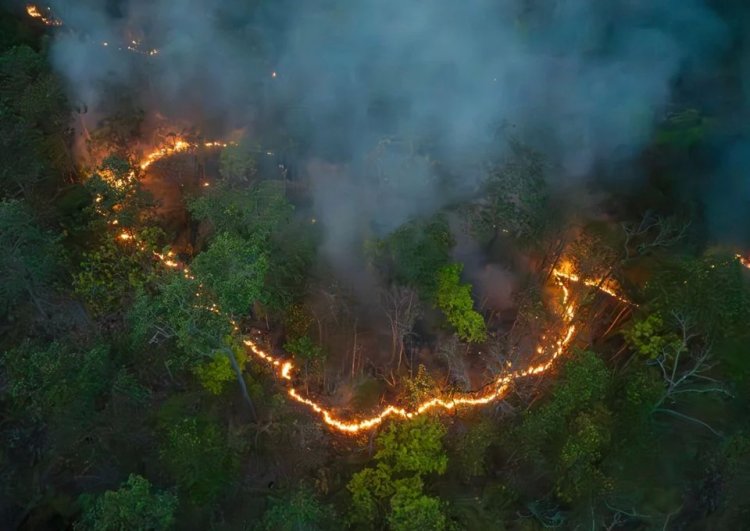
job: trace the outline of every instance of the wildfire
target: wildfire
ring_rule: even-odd
[[[191,151],[201,147],[209,149],[216,148],[224,148],[231,144],[218,141],[209,141],[201,143],[192,143],[180,138],[170,145],[160,147],[149,153],[144,157],[140,164],[141,170],[145,170],[157,161],[175,154]]]
[[[43,12],[38,6],[29,3],[26,7],[26,11],[29,16],[38,20],[47,26],[53,26],[57,27],[62,26],[62,21],[56,18],[51,14],[51,10],[49,7],[45,8],[46,12],[46,16]]]
[[[288,390],[288,396],[295,401],[306,406],[321,417],[326,425],[341,432],[352,435],[375,428],[389,418],[410,419],[433,410],[442,410],[449,411],[463,407],[476,407],[485,405],[504,398],[512,383],[517,380],[530,376],[541,374],[549,370],[557,359],[565,352],[575,336],[576,327],[573,321],[576,314],[576,307],[570,300],[570,292],[563,279],[572,282],[580,281],[556,270],[554,272],[563,293],[563,319],[565,323],[562,334],[554,341],[547,345],[540,344],[535,351],[540,354],[549,353],[546,362],[521,370],[507,371],[498,376],[484,393],[460,395],[443,398],[433,398],[423,402],[413,409],[408,409],[390,405],[371,417],[358,420],[343,420],[318,402],[303,396],[293,387]],[[294,369],[292,362],[280,360],[262,349],[257,343],[249,339],[243,341],[257,357],[276,367],[281,367],[280,377],[292,381],[291,373]],[[598,285],[593,282],[585,285]]]
[[[431,398],[411,409],[390,405],[370,417],[351,420],[342,419],[321,403],[303,395],[293,386],[288,389],[287,394],[294,401],[307,407],[322,418],[326,425],[345,434],[354,435],[375,428],[389,418],[410,419],[428,412],[441,410],[450,411],[462,408],[478,407],[503,399],[515,381],[547,372],[553,367],[555,361],[567,351],[575,336],[576,330],[575,320],[577,307],[571,300],[568,283],[580,283],[595,288],[621,301],[629,302],[618,293],[616,285],[612,282],[593,279],[582,279],[572,270],[572,264],[566,262],[553,271],[553,277],[562,291],[562,305],[561,318],[563,325],[561,332],[549,340],[544,334],[534,351],[539,355],[546,356],[546,361],[523,369],[511,370],[511,363],[483,392]],[[255,356],[272,366],[279,379],[293,382],[293,373],[298,371],[292,361],[272,355],[251,339],[247,338],[242,341]],[[141,163],[141,169],[145,169],[162,158],[199,147],[226,147],[226,142],[206,142],[202,144],[194,144],[180,139],[171,146],[160,148],[147,155]],[[186,278],[193,278],[189,268],[174,259],[174,253],[170,251],[164,254],[152,251],[155,258],[166,267],[174,269],[180,268]],[[117,238],[124,242],[135,242],[143,250],[146,246],[130,231],[121,231]],[[221,309],[215,303],[205,308],[213,313],[222,314]],[[235,331],[239,331],[239,325],[230,320]],[[739,257],[744,266],[749,267],[747,260]],[[200,297],[200,285],[195,295]]]
[[[63,21],[54,17],[49,7],[41,8],[33,4],[27,4],[26,11],[30,17],[38,20],[47,26],[59,27],[63,25]],[[159,50],[154,48],[150,49],[142,49],[140,41],[135,40],[131,40],[122,46],[117,46],[117,50],[126,50],[133,53],[148,56],[153,56],[158,54]],[[110,44],[107,40],[100,43],[104,47],[109,47]]]
[[[744,256],[740,254],[737,254],[736,257],[739,260],[740,264],[746,268],[750,269],[750,258]]]
[[[577,326],[573,322],[576,316],[576,307],[570,300],[570,291],[565,282],[581,282],[577,275],[556,269],[553,273],[562,292],[562,318],[564,325],[562,332],[552,341],[546,342],[547,336],[542,336],[542,342],[534,349],[539,355],[548,354],[545,362],[519,370],[512,371],[508,362],[508,370],[499,375],[488,387],[487,392],[432,398],[411,409],[389,405],[376,414],[359,420],[345,420],[336,416],[334,412],[315,400],[304,396],[293,386],[286,393],[293,400],[307,407],[320,416],[326,425],[345,434],[354,435],[375,428],[389,418],[410,419],[428,412],[438,410],[451,411],[459,408],[478,407],[497,401],[505,397],[512,383],[520,379],[545,373],[552,368],[555,361],[566,352],[574,338]],[[267,363],[275,369],[279,378],[291,382],[293,373],[297,370],[292,361],[277,357],[264,350],[253,340],[247,338],[242,341],[256,357]],[[165,266],[171,268],[181,267],[186,278],[193,278],[188,267],[173,260],[173,252],[164,254],[153,252],[154,256]],[[138,240],[132,233],[122,231],[119,238],[125,241]],[[599,282],[583,280],[584,285],[596,287],[606,293],[610,292],[602,289]],[[205,308],[213,313],[222,314],[221,310],[215,303]],[[618,300],[625,300],[619,294],[615,293]],[[237,324],[232,322],[234,329],[239,330]]]

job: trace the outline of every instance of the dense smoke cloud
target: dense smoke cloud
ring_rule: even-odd
[[[472,189],[479,175],[467,165],[501,154],[504,143],[492,134],[501,123],[519,124],[563,169],[556,178],[578,178],[590,173],[595,164],[625,161],[642,148],[670,100],[672,82],[684,66],[709,63],[728,46],[728,31],[722,19],[700,0],[565,0],[470,1],[332,0],[321,2],[226,2],[215,0],[149,1],[55,0],[51,6],[73,31],[59,31],[53,46],[53,61],[68,80],[74,95],[92,108],[105,101],[113,82],[138,87],[142,106],[171,116],[228,129],[243,125],[262,139],[270,124],[301,141],[309,154],[341,164],[345,176],[337,180],[312,172],[315,204],[329,236],[329,249],[340,250],[351,242],[355,228],[367,225],[386,232],[412,216],[428,213]],[[133,39],[144,49],[159,48],[155,57],[113,52],[97,45],[101,42],[124,42]],[[397,138],[396,148],[387,147],[375,166],[368,163],[383,137]],[[429,145],[430,160],[407,146]],[[389,185],[372,182],[385,169]]]

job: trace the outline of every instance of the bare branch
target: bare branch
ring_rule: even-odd
[[[671,409],[662,408],[658,408],[653,411],[656,412],[661,412],[670,414],[701,425],[708,429],[718,437],[723,437],[723,435],[719,432],[706,423],[700,420],[690,416],[683,414]]]

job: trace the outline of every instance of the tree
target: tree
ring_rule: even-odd
[[[601,466],[601,460],[610,443],[610,412],[603,403],[609,393],[610,373],[602,361],[592,352],[582,351],[566,362],[561,376],[552,390],[549,400],[539,407],[527,413],[522,422],[515,432],[517,438],[515,443],[529,462],[538,465],[546,462],[555,472],[555,490],[562,500],[570,502],[591,498],[605,491],[609,481]]]
[[[216,423],[201,418],[183,417],[174,420],[164,427],[165,437],[160,454],[165,465],[177,482],[179,489],[187,494],[192,502],[198,505],[214,503],[234,477],[238,467],[237,457],[226,441]]]
[[[511,138],[509,156],[501,163],[488,168],[481,200],[469,209],[470,230],[478,240],[490,247],[501,233],[514,238],[523,245],[536,241],[548,222],[549,214],[547,207],[548,194],[546,188],[545,167],[541,154]]]
[[[241,317],[247,315],[254,302],[260,298],[268,263],[265,255],[258,244],[227,232],[218,235],[212,242],[208,250],[198,255],[192,263],[192,267],[198,281],[213,294],[222,310],[232,316]]]
[[[254,407],[249,395],[242,370],[245,360],[244,351],[236,337],[232,320],[217,307],[213,298],[202,289],[200,281],[195,278],[178,274],[168,274],[156,287],[156,293],[152,294],[142,290],[138,292],[129,316],[133,337],[137,343],[157,344],[163,341],[175,341],[182,355],[170,358],[169,363],[175,367],[192,371],[210,392],[217,393],[228,379],[227,365],[218,358],[226,357],[240,386],[244,398],[254,415]]]
[[[150,205],[150,196],[141,186],[138,176],[139,169],[123,157],[111,155],[105,158],[93,174],[86,180],[85,185],[93,200],[91,208],[96,215],[95,224],[106,226],[116,225],[120,229],[129,229],[139,224],[144,207]]]
[[[25,45],[12,48],[0,55],[0,141],[0,154],[4,163],[0,169],[0,190],[6,195],[14,196],[20,193],[28,197],[35,186],[44,179],[52,175],[54,171],[72,172],[72,163],[68,150],[67,128],[70,118],[68,103],[59,80],[54,76],[44,57]]]
[[[420,529],[440,531],[447,528],[447,521],[442,509],[442,505],[439,499],[423,494],[423,484],[420,476],[413,476],[405,479],[396,480],[394,486],[394,492],[391,499],[391,512],[388,517],[389,528],[395,531],[408,531],[416,529]]]
[[[468,478],[480,476],[486,471],[487,463],[487,455],[489,447],[497,441],[497,430],[493,423],[487,419],[482,419],[480,422],[469,426],[465,433],[458,439],[455,451],[457,463],[456,468],[463,477]]]
[[[404,339],[411,334],[415,323],[422,313],[416,291],[411,288],[402,286],[392,286],[382,293],[382,304],[389,322],[391,333],[391,364],[397,359],[396,370],[400,370],[405,346]]]
[[[670,408],[664,407],[665,403],[675,403],[679,397],[688,394],[707,394],[731,396],[720,381],[708,375],[715,365],[710,347],[695,330],[689,319],[677,313],[673,313],[670,322],[665,322],[659,314],[652,314],[635,322],[624,334],[628,342],[638,354],[649,359],[649,364],[657,366],[663,379],[664,390],[652,405],[652,413],[661,412],[692,421],[705,427],[717,435],[717,431],[705,422]]]
[[[227,145],[222,151],[219,158],[220,172],[223,178],[234,185],[238,184],[245,183],[254,177],[257,171],[257,166],[253,152],[253,150],[243,143]]]
[[[171,529],[174,524],[174,514],[177,508],[177,497],[167,492],[153,492],[151,484],[148,480],[139,475],[131,474],[126,482],[116,491],[108,491],[101,495],[97,496],[86,495],[82,497],[83,513],[81,520],[75,525],[76,529],[96,531],[116,531],[130,529],[161,531]]]
[[[366,468],[353,476],[347,487],[353,497],[350,517],[353,522],[372,526],[381,521],[385,513],[392,529],[413,529],[415,524],[424,525],[429,529],[444,529],[446,524],[439,499],[423,494],[423,476],[434,473],[443,475],[447,466],[447,457],[443,451],[442,440],[446,432],[445,428],[439,421],[426,417],[419,417],[409,422],[391,424],[377,437],[378,451],[375,455],[377,465],[373,468]]]
[[[0,205],[0,246],[4,250],[0,259],[0,311],[7,314],[18,304],[26,300],[31,301],[42,316],[47,316],[44,306],[46,294],[61,271],[62,251],[59,245],[59,238],[39,227],[35,222],[29,210],[18,200],[1,200]]]
[[[89,251],[84,251],[78,272],[74,278],[73,285],[76,293],[82,297],[88,306],[95,314],[103,315],[126,310],[135,290],[145,285],[151,278],[153,274],[154,258],[153,254],[158,248],[155,243],[163,234],[160,230],[148,228],[138,232],[138,242],[131,240],[115,240],[110,233],[105,233],[102,243],[97,247]]]
[[[55,342],[44,345],[39,345],[27,342],[15,349],[2,353],[2,365],[7,378],[6,397],[10,398],[13,410],[33,420],[47,422],[51,425],[69,423],[74,419],[83,424],[89,423],[101,393],[108,388],[108,348],[102,345],[89,349],[76,349],[67,344]]]
[[[460,276],[463,266],[459,264],[452,264],[442,268],[438,273],[438,283],[436,297],[437,305],[444,313],[448,321],[455,329],[457,334],[461,339],[471,342],[481,342],[486,340],[487,336],[486,326],[483,317],[473,309],[473,300],[471,296],[471,285],[460,283]]]
[[[286,351],[303,360],[304,364],[304,377],[306,385],[311,366],[317,369],[322,369],[322,365],[327,355],[324,349],[313,341],[309,336],[305,335],[297,338],[288,340],[283,346]]]
[[[312,531],[330,529],[336,527],[336,519],[332,508],[319,502],[310,490],[301,488],[286,498],[275,502],[264,514],[259,529],[266,531]]]
[[[386,238],[371,243],[369,247],[371,260],[381,269],[387,278],[398,284],[417,288],[424,299],[433,299],[437,287],[436,274],[438,270],[449,262],[451,249],[454,243],[447,221],[442,215],[429,220],[417,220],[403,225]]]
[[[190,202],[188,208],[196,219],[208,221],[218,233],[232,233],[259,242],[266,241],[282,223],[290,217],[293,210],[292,206],[286,199],[281,184],[274,181],[262,181],[250,187],[236,189],[220,184],[211,188],[208,192]]]
[[[688,320],[697,331],[712,340],[730,336],[743,336],[748,330],[746,324],[750,319],[750,291],[747,283],[743,277],[743,268],[733,255],[720,251],[707,253],[700,257],[678,257],[665,260],[654,276],[645,286],[645,294],[649,300],[649,307],[665,316],[676,313]]]

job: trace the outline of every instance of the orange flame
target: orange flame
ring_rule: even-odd
[[[428,412],[440,410],[451,411],[456,409],[482,406],[502,399],[515,381],[547,372],[552,368],[556,360],[565,353],[575,337],[576,327],[574,323],[577,308],[570,300],[570,290],[566,283],[582,283],[587,286],[595,288],[621,301],[629,302],[617,292],[614,284],[590,279],[582,279],[573,271],[571,263],[566,262],[552,273],[562,292],[562,319],[564,323],[563,331],[553,341],[547,341],[547,336],[543,335],[535,350],[538,355],[548,354],[544,363],[529,366],[524,369],[511,371],[511,365],[490,384],[487,391],[476,393],[469,393],[447,397],[437,397],[424,401],[412,409],[389,405],[370,417],[354,420],[345,420],[336,416],[334,412],[315,400],[301,395],[297,389],[290,387],[286,393],[293,400],[307,407],[320,416],[326,425],[345,434],[354,435],[375,428],[389,418],[410,419]],[[243,342],[255,356],[274,367],[280,380],[293,381],[292,374],[296,369],[292,361],[276,357],[264,350],[255,341],[245,338]],[[199,146],[179,139],[173,146],[158,149],[146,156],[140,167],[144,169],[161,158]],[[162,255],[154,251],[153,255],[165,266],[171,268],[181,268],[185,278],[194,278],[187,266],[174,260],[172,251]],[[139,240],[132,233],[123,230],[118,236],[122,241]],[[204,308],[214,313],[223,314],[216,303]],[[223,147],[227,145],[223,143],[205,142],[203,147]],[[239,331],[238,325],[230,319],[234,330]],[[201,296],[201,285],[195,295]]]
[[[218,141],[209,141],[201,143],[191,143],[179,137],[172,145],[159,147],[146,155],[140,164],[141,170],[145,170],[154,163],[162,159],[173,155],[179,153],[191,151],[200,147],[209,148],[225,148],[230,144]]]
[[[750,269],[750,258],[744,256],[740,254],[737,254],[736,257],[739,260],[740,264],[746,268]]]
[[[47,14],[46,16],[40,8],[32,4],[26,5],[26,10],[27,14],[31,17],[40,20],[44,25],[51,26],[55,26],[57,27],[62,26],[62,21],[57,19],[52,16],[50,8],[46,8]]]
[[[503,398],[514,381],[530,376],[541,374],[549,370],[557,359],[564,353],[574,338],[576,327],[572,322],[575,317],[575,306],[569,302],[569,289],[559,278],[577,282],[564,275],[557,275],[558,271],[554,271],[563,292],[564,320],[566,324],[563,334],[550,345],[539,345],[536,350],[540,354],[546,352],[550,353],[546,362],[523,369],[504,373],[498,376],[486,392],[478,394],[469,394],[443,398],[434,398],[425,401],[412,409],[408,409],[389,405],[373,416],[364,419],[347,421],[337,417],[333,412],[314,400],[304,397],[293,387],[288,390],[289,398],[307,407],[322,417],[323,422],[330,427],[344,433],[353,435],[377,427],[390,417],[402,419],[410,419],[433,410],[451,411],[460,407],[475,407],[488,404]],[[245,339],[243,343],[259,358],[275,366],[282,365],[280,377],[291,381],[291,372],[295,369],[291,361],[283,362],[262,349],[253,340]]]

